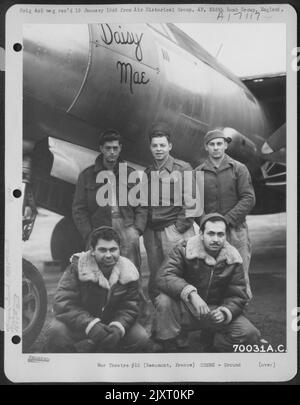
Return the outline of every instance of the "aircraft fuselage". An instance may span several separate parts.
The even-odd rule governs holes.
[[[260,167],[264,159],[259,151],[265,140],[270,134],[270,126],[259,103],[246,86],[176,27],[171,24],[126,24],[54,25],[31,25],[24,27],[24,139],[35,145],[50,136],[97,152],[99,135],[106,128],[117,128],[124,138],[123,153],[124,159],[143,166],[148,165],[151,160],[148,137],[148,131],[154,121],[167,121],[172,130],[173,155],[196,166],[206,158],[203,142],[204,133],[217,126],[232,127],[240,133],[229,146],[228,153],[247,165],[253,177],[260,173]]]

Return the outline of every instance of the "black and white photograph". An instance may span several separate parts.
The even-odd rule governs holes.
[[[7,161],[6,172],[14,173],[6,184],[13,193],[6,201],[6,264],[7,339],[12,340],[6,352],[7,367],[16,380],[49,381],[210,381],[258,379],[281,380],[292,378],[296,370],[294,361],[286,371],[283,365],[296,355],[296,336],[291,327],[291,311],[296,305],[297,253],[294,238],[296,234],[296,188],[296,134],[295,75],[291,67],[291,46],[296,43],[296,16],[291,6],[269,6],[129,5],[49,6],[13,6],[8,22],[16,15],[20,20],[17,30],[7,25],[8,44],[13,44],[11,60],[18,79],[8,76],[7,88],[14,89],[6,102],[6,155],[15,148],[20,159]],[[11,366],[14,347],[18,348],[23,375]],[[19,109],[18,119],[11,119],[15,108]],[[8,125],[13,135],[8,137]]]

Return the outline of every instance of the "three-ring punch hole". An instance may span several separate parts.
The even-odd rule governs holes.
[[[15,43],[13,46],[14,51],[18,52],[22,50],[22,45],[19,43]]]
[[[17,189],[14,189],[13,192],[13,196],[16,198],[20,198],[22,194],[21,190]]]
[[[13,344],[17,344],[16,345],[20,343],[21,341],[21,340],[20,336],[16,335],[14,335],[11,340]]]

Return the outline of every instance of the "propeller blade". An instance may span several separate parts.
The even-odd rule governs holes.
[[[268,155],[274,152],[280,151],[283,147],[284,149],[286,145],[286,123],[285,123],[275,131],[267,140],[262,146],[261,148],[261,152]],[[269,155],[268,158],[269,160]]]

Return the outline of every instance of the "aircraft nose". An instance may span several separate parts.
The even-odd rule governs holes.
[[[25,24],[24,27],[24,93],[33,95],[35,99],[42,100],[44,104],[48,104],[52,105],[56,108],[68,111],[76,100],[81,89],[89,64],[89,34],[88,25],[57,24],[54,29],[52,25],[43,25],[42,31],[39,25],[31,24]]]

